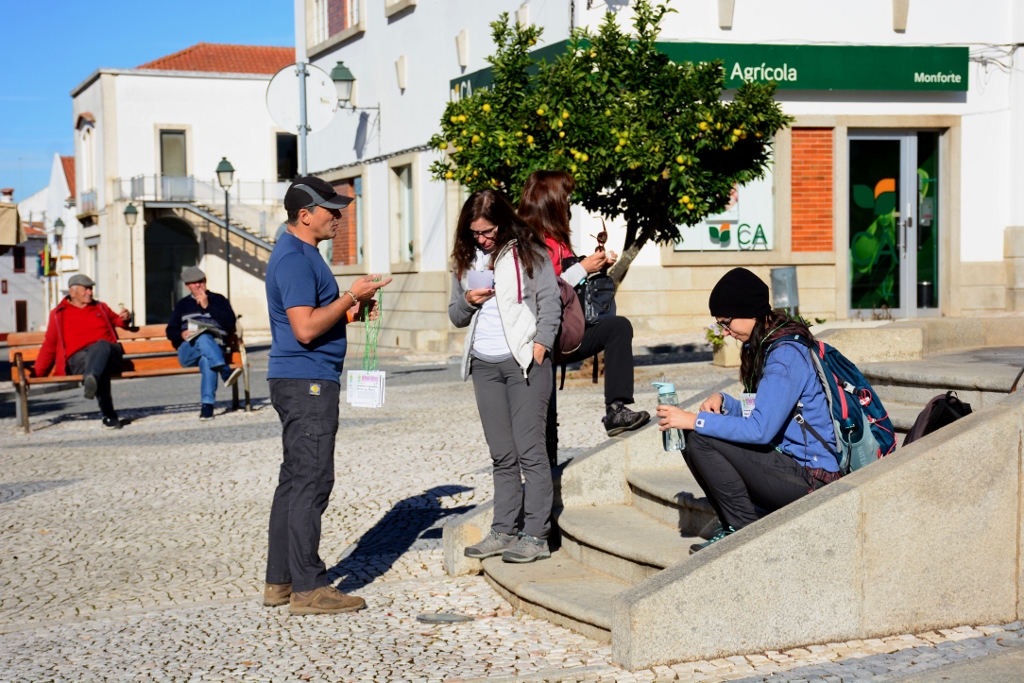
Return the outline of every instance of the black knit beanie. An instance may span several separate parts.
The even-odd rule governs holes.
[[[772,310],[769,301],[769,288],[761,279],[752,272],[739,266],[731,270],[722,277],[712,290],[709,299],[709,307],[711,315],[717,318],[760,318],[769,314]]]

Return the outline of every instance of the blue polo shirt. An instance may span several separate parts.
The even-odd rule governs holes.
[[[302,344],[296,338],[286,313],[287,309],[298,306],[323,307],[339,298],[339,288],[330,269],[317,249],[287,232],[281,235],[272,252],[266,271],[266,288],[272,337],[272,344],[269,360],[268,379],[316,379],[339,383],[347,347],[345,315],[329,330],[308,344]]]

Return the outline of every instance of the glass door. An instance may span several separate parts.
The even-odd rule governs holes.
[[[938,312],[938,225],[938,150],[939,133],[925,131],[851,132],[849,140],[849,234],[850,266],[849,301],[851,316],[880,319],[926,315]]]

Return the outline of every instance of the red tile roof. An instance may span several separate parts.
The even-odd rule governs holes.
[[[45,227],[43,223],[38,221],[29,222],[24,220],[23,227],[25,231],[26,237],[45,237],[46,235]]]
[[[295,62],[295,49],[290,47],[279,47],[199,43],[193,46],[178,52],[141,65],[139,69],[228,73],[265,74],[274,74],[282,68]]]
[[[61,161],[68,185],[69,189],[69,197],[76,197],[75,172],[75,163],[74,156],[61,156]]]

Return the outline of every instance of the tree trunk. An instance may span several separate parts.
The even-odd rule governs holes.
[[[632,263],[648,240],[645,236],[641,235],[638,239],[629,246],[625,248],[615,264],[608,271],[614,283],[617,290],[625,277]]]

